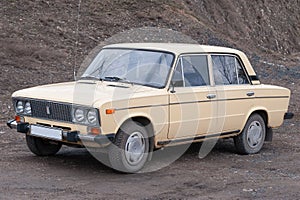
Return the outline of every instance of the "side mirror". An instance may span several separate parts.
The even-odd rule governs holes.
[[[177,71],[175,71],[172,77],[170,86],[171,86],[170,92],[173,93],[177,92],[175,91],[175,87],[183,87],[184,83],[183,82],[183,78],[181,73]]]
[[[172,80],[170,86],[170,93],[176,93],[175,88],[175,81]]]
[[[170,87],[171,85],[170,89],[171,87],[170,91],[171,93],[175,93],[176,91],[175,92],[175,87],[183,87],[183,80],[181,79],[177,79],[179,80],[171,80],[171,82]]]

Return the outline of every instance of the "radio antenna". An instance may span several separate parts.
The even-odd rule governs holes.
[[[73,77],[76,82],[76,74],[77,58],[78,43],[79,37],[79,24],[80,16],[81,4],[81,0],[78,0],[77,18],[76,27],[76,33],[75,50],[74,48],[75,52],[75,57],[74,62],[75,60],[73,67]]]

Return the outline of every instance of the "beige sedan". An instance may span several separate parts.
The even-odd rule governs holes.
[[[290,98],[290,91],[282,87],[261,84],[246,55],[240,51],[229,48],[188,44],[141,43],[106,45],[93,60],[79,80],[71,82],[40,86],[22,90],[15,92],[12,96],[16,117],[8,122],[9,127],[16,128],[18,132],[25,133],[28,147],[35,154],[41,156],[56,154],[63,144],[71,146],[99,147],[108,149],[108,154],[111,167],[119,171],[134,172],[141,170],[154,150],[167,146],[183,144],[221,138],[234,138],[235,145],[238,152],[242,154],[249,154],[258,153],[266,140],[272,140],[272,129],[281,125],[284,119],[292,118],[293,114],[287,112]]]

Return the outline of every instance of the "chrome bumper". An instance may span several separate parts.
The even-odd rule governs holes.
[[[94,136],[90,135],[86,135],[78,134],[78,136],[79,140],[83,142],[84,145],[84,142],[94,142],[100,145],[101,146],[107,146],[113,142],[114,140],[115,134],[100,135]]]
[[[79,131],[63,131],[62,133],[63,139],[69,142],[75,143],[80,142],[84,143],[85,142],[93,143],[94,142],[98,144],[103,147],[106,146],[107,146],[113,142],[115,135],[116,134],[98,135],[90,135],[80,134]],[[10,120],[7,122],[7,126],[12,129],[17,129],[18,132],[27,134],[30,130],[30,125],[29,123],[19,122],[19,123],[14,120]]]
[[[17,129],[17,124],[16,120],[12,119],[14,120],[10,120],[7,122],[7,126],[12,129]]]

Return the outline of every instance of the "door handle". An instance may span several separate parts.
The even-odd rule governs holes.
[[[212,99],[216,98],[216,94],[208,94],[207,97],[208,99]]]
[[[251,91],[247,93],[247,96],[251,97],[252,95],[253,97],[255,93],[252,91]]]

